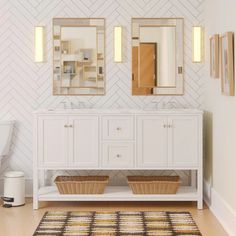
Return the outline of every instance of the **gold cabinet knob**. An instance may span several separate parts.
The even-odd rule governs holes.
[[[119,131],[121,130],[121,127],[117,127],[116,130]]]

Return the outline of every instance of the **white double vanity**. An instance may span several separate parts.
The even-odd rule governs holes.
[[[181,110],[152,110],[148,111],[140,110],[113,110],[91,109],[75,109],[67,110],[59,109],[57,110],[43,110],[34,112],[34,209],[38,209],[38,205],[39,201],[154,201],[197,201],[199,210],[202,208],[202,111],[185,109]],[[136,195],[132,193],[128,186],[108,186],[104,194],[98,195],[63,195],[58,192],[56,186],[46,186],[45,178],[47,170],[86,170],[191,170],[191,186],[181,186],[176,194],[162,195]]]

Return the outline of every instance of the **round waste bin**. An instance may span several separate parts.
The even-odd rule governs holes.
[[[4,204],[3,206],[8,207],[16,206],[20,206],[25,204],[25,180],[24,173],[20,171],[9,171],[4,174],[4,194],[3,198]]]

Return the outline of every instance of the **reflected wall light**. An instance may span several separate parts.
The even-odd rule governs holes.
[[[117,62],[122,62],[122,26],[115,26],[114,29],[114,36],[113,34],[114,40],[114,61]]]
[[[44,60],[44,27],[42,26],[37,26],[36,25],[34,34],[35,40],[34,38],[35,42],[35,62],[43,62]]]
[[[204,47],[203,49],[204,36],[203,27],[199,26],[193,26],[192,35],[192,59],[194,63],[199,63],[203,62],[203,57]]]

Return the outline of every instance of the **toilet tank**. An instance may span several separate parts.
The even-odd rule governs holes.
[[[6,156],[9,152],[10,147],[11,143],[13,130],[14,122],[15,121],[0,121],[0,157],[2,156]]]

